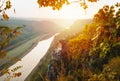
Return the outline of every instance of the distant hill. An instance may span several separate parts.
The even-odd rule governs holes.
[[[40,32],[38,33],[43,32],[51,32],[51,31],[55,32],[61,30],[62,30],[63,27],[62,27],[54,22],[53,22],[49,20],[39,20],[41,21],[33,20],[23,19],[19,19],[13,18],[15,19],[11,19],[8,21],[0,21],[0,25],[3,26],[7,26],[13,28],[17,27],[15,26],[25,27],[25,29],[29,30],[27,31],[31,31],[35,30],[35,32]]]
[[[91,23],[93,21],[90,19],[82,19],[75,21],[75,24],[74,22],[70,28],[72,31],[77,33],[78,31],[79,33],[81,29],[87,24]]]
[[[20,36],[15,38],[14,40],[10,41],[9,46],[12,45],[16,44],[17,43],[21,43],[19,42],[30,40],[32,37],[34,40],[34,37],[41,35],[52,33],[54,34],[59,32],[63,30],[63,27],[62,27],[54,22],[53,22],[49,20],[40,20],[40,21],[29,19],[31,20],[26,19],[22,19],[13,18],[9,19],[11,20],[5,21],[0,20],[0,25],[2,26],[6,26],[14,29],[16,27],[24,27],[21,29],[21,33]]]
[[[61,32],[64,28],[59,25],[56,23],[49,20],[43,20],[37,21],[39,20],[25,19],[21,19],[11,18],[10,20],[6,21],[0,20],[0,26],[5,26],[6,28],[6,26],[13,29],[17,27],[21,27],[23,28],[19,31],[21,31],[20,34],[21,32],[20,36],[19,36],[14,39],[10,41],[8,46],[4,48],[5,50],[6,52],[7,50],[7,55],[3,55],[5,56],[4,58],[0,58],[0,76],[2,75],[1,70],[2,70],[6,67],[8,67],[14,64],[17,60],[17,59],[21,59],[24,56],[35,47],[40,40],[43,40],[48,38],[57,33]]]
[[[68,37],[68,38],[72,35],[76,35],[74,34],[79,33],[84,26],[84,25],[89,23],[93,20],[89,19],[82,19],[78,20],[73,23],[72,20],[66,19],[40,19],[42,20],[38,19],[22,19],[12,18],[8,21],[4,21],[0,20],[0,25],[3,26],[7,26],[11,28],[14,28],[18,26],[23,27],[21,31],[21,35],[15,39],[11,41],[9,45],[12,45],[16,43],[20,43],[21,41],[25,41],[30,40],[30,39],[35,37],[39,35],[47,34],[52,33],[56,33],[61,32],[60,37]],[[72,24],[69,28],[70,29],[63,30],[66,28],[64,27],[63,26],[64,23],[65,25],[65,21],[68,25],[69,23]],[[63,21],[63,25],[62,23]]]
[[[67,29],[61,32],[58,37],[63,38],[63,39],[66,38],[70,38],[77,35],[77,34],[81,33],[83,27],[87,24],[91,23],[93,21],[90,19],[81,19],[76,21],[68,28],[70,29]]]

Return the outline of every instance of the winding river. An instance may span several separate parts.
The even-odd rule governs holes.
[[[18,66],[22,66],[22,68],[20,68],[16,71],[14,72],[18,73],[16,72],[20,72],[23,74],[19,77],[13,78],[8,77],[10,76],[6,77],[8,76],[6,74],[0,77],[0,81],[7,81],[4,79],[8,78],[7,79],[10,79],[10,81],[24,81],[29,74],[31,73],[34,68],[39,62],[41,58],[45,55],[50,46],[50,43],[51,45],[53,38],[54,40],[55,35],[50,38],[46,40],[41,41],[35,46],[37,47],[34,47],[27,55],[26,53],[26,57],[25,55],[21,60],[22,61],[19,61],[10,67],[9,69],[12,69]]]

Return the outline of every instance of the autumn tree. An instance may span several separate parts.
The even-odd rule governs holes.
[[[10,27],[0,26],[0,58],[4,58],[6,55],[5,47],[9,44],[9,41],[13,39],[17,36],[20,35],[20,31],[18,31],[22,28],[21,27],[17,27],[14,29],[8,28]]]
[[[19,29],[21,29],[21,27],[17,27],[14,29],[9,28],[11,27],[0,26],[0,58],[2,58],[6,56],[6,51],[4,50],[7,45],[8,45],[10,40],[14,39],[17,35],[20,35],[20,33]],[[11,2],[10,0],[0,0],[0,13],[2,16],[4,20],[9,20],[9,16],[6,14],[6,10],[8,10],[12,7]]]
[[[10,0],[0,0],[0,14],[3,16],[4,20],[8,20],[9,18],[9,17],[6,13],[5,11],[11,8],[12,6]]]
[[[40,7],[49,7],[47,6],[52,7],[53,10],[60,10],[64,4],[68,5],[72,3],[79,3],[80,5],[83,9],[87,9],[88,7],[87,1],[90,2],[97,2],[99,0],[76,0],[78,1],[74,0],[71,2],[69,1],[71,0],[38,0],[38,3]]]
[[[89,25],[88,25],[84,28],[83,32],[74,38],[68,40],[70,54],[67,55],[70,55],[71,53],[72,58],[71,64],[74,62],[74,66],[70,66],[70,63],[68,66],[72,67],[75,69],[71,75],[69,76],[73,76],[73,73],[76,78],[78,78],[79,73],[84,74],[85,69],[84,71],[83,67],[86,67],[85,64],[88,63],[90,63],[91,67],[94,67],[91,69],[94,69],[93,74],[95,74],[99,69],[99,72],[103,70],[103,65],[107,63],[109,59],[114,58],[112,57],[120,56],[120,50],[119,52],[120,44],[120,7],[120,3],[118,3],[114,6],[105,6],[101,9],[99,10],[97,14],[95,14],[93,21],[94,22]],[[40,7],[52,7],[53,10],[60,10],[63,6],[64,4],[69,5],[73,3],[79,3],[80,5],[83,9],[87,9],[88,7],[87,1],[88,2],[96,2],[99,0],[77,0],[79,1],[73,0],[71,3],[70,0],[39,0],[37,1]],[[3,51],[3,47],[7,45],[10,39],[16,36],[17,31],[17,27],[16,29],[12,30],[7,27],[0,27],[0,48],[0,54],[4,53],[3,54],[3,57],[5,52]],[[3,16],[4,20],[8,20],[9,18],[5,12],[7,10],[11,8],[11,5],[10,0],[3,0],[3,1],[0,8],[0,12]],[[85,76],[83,75],[79,75],[83,78],[85,78]],[[89,59],[94,58],[96,58],[92,60],[92,63]],[[117,11],[115,11],[114,7],[117,7]],[[89,80],[93,79],[92,81],[94,80],[94,76]],[[4,3],[7,6],[3,6]],[[83,73],[82,71],[81,69],[83,69]],[[107,65],[110,66],[112,65]],[[66,68],[68,69],[67,66]],[[90,57],[92,58],[88,58]],[[118,60],[117,62],[119,62]],[[66,63],[65,61],[64,63]],[[118,67],[117,65],[116,67]],[[86,76],[88,76],[87,74]],[[101,76],[100,74],[99,76]],[[82,65],[83,63],[83,66]],[[80,65],[82,66],[79,66]],[[88,65],[87,67],[88,68]]]

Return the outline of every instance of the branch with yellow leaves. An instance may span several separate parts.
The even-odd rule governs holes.
[[[83,9],[87,9],[88,7],[87,1],[88,2],[97,2],[99,0],[76,0],[78,1],[74,0],[71,2],[69,1],[71,0],[38,0],[38,3],[40,7],[49,7],[47,6],[52,7],[53,10],[60,10],[64,4],[67,4],[68,5],[72,3],[79,3],[80,5]]]
[[[9,18],[9,16],[4,12],[7,10],[11,8],[12,6],[10,0],[0,0],[0,13],[3,17],[4,20],[8,20]],[[4,5],[5,5],[5,6],[4,7]]]

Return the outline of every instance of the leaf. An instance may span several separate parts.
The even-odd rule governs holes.
[[[0,52],[0,58],[4,58],[6,55],[7,54],[6,51],[2,50]]]
[[[13,30],[19,30],[24,27],[17,27]]]
[[[9,40],[7,38],[4,42],[4,46],[7,46],[9,42]]]
[[[18,66],[14,68],[10,71],[14,72],[21,68],[22,68],[22,66]]]
[[[3,69],[1,72],[4,74],[9,73],[9,69],[7,68]]]
[[[97,39],[99,35],[97,34],[96,36],[91,39],[92,40],[93,40]]]
[[[4,20],[8,20],[9,18],[9,16],[5,13],[3,13],[3,18]]]
[[[120,45],[120,42],[117,42],[113,44],[113,47],[118,46]]]
[[[120,3],[117,2],[115,5],[116,7],[120,7]]]
[[[15,76],[13,77],[18,77],[22,75],[22,73],[20,72],[12,74]]]
[[[9,0],[7,1],[6,2],[6,9],[7,9],[11,8],[11,4],[10,0]]]

